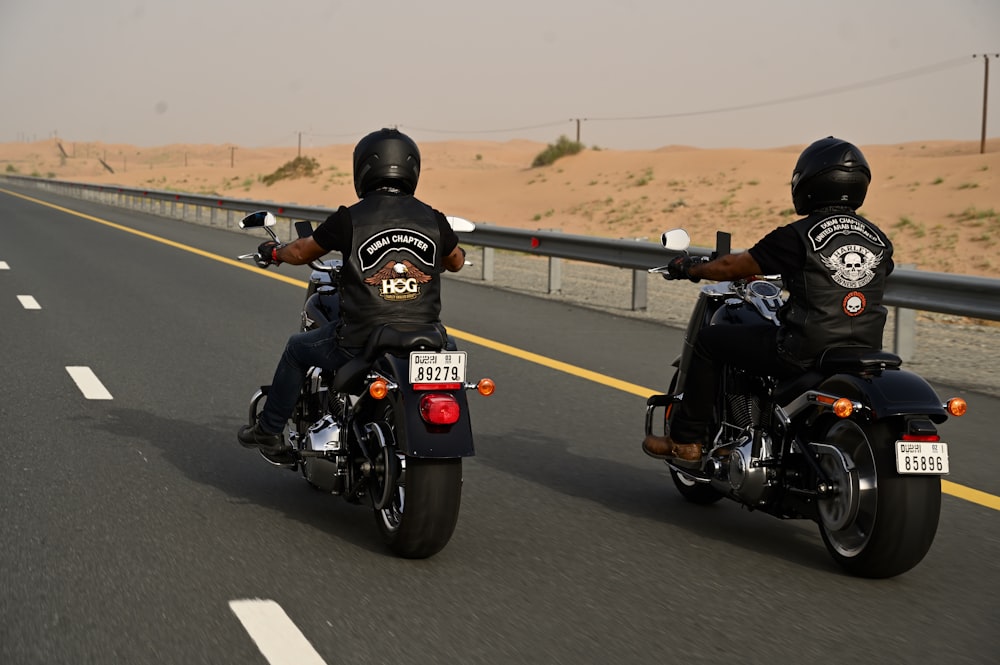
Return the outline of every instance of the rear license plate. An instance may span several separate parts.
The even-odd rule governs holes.
[[[466,352],[452,351],[448,352],[422,352],[416,351],[410,353],[409,368],[410,384],[423,383],[464,383],[466,379]]]
[[[928,442],[896,441],[896,464],[897,472],[901,474],[949,474],[948,444],[940,442]]]

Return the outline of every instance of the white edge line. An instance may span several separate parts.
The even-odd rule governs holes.
[[[39,310],[42,308],[37,301],[33,296],[27,295],[18,295],[17,297],[24,309],[29,310]]]
[[[66,369],[69,374],[83,394],[85,398],[95,400],[112,400],[112,396],[89,367],[81,366],[67,366]]]
[[[273,601],[261,599],[241,599],[229,601],[229,608],[233,611],[270,665],[327,665],[279,605]]]

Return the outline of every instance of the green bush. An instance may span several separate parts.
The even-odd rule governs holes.
[[[555,144],[549,144],[546,149],[537,155],[532,163],[532,167],[538,167],[552,164],[558,159],[564,156],[576,154],[583,150],[584,147],[582,143],[570,140],[563,134]]]
[[[281,180],[308,177],[316,175],[320,169],[318,161],[315,158],[299,156],[280,167],[273,173],[262,177],[260,181],[269,186]]]

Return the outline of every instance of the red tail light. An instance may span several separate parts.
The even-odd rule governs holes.
[[[936,434],[927,435],[909,434],[902,434],[901,440],[905,441],[924,442],[936,442],[940,441],[940,436]]]
[[[439,390],[461,390],[464,386],[460,383],[456,382],[454,383],[418,383],[412,384],[413,390],[418,392]]]
[[[429,424],[436,425],[451,425],[458,421],[460,414],[460,405],[453,395],[436,393],[422,395],[419,405],[420,414],[423,420]]]

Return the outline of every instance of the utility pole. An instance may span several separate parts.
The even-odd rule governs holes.
[[[988,93],[989,71],[989,61],[990,57],[1000,57],[1000,54],[995,53],[993,54],[974,54],[973,57],[982,57],[984,61],[984,82],[983,105],[980,154],[985,153],[985,148],[987,125],[987,109]]]
[[[576,125],[576,142],[579,143],[581,136],[581,122],[587,120],[586,118],[571,118],[570,121],[575,121]]]
[[[301,144],[302,132],[298,132],[298,152],[297,156],[301,159]]]
[[[234,166],[234,156],[236,147],[234,146],[230,148],[231,154],[231,168],[235,167]]]

